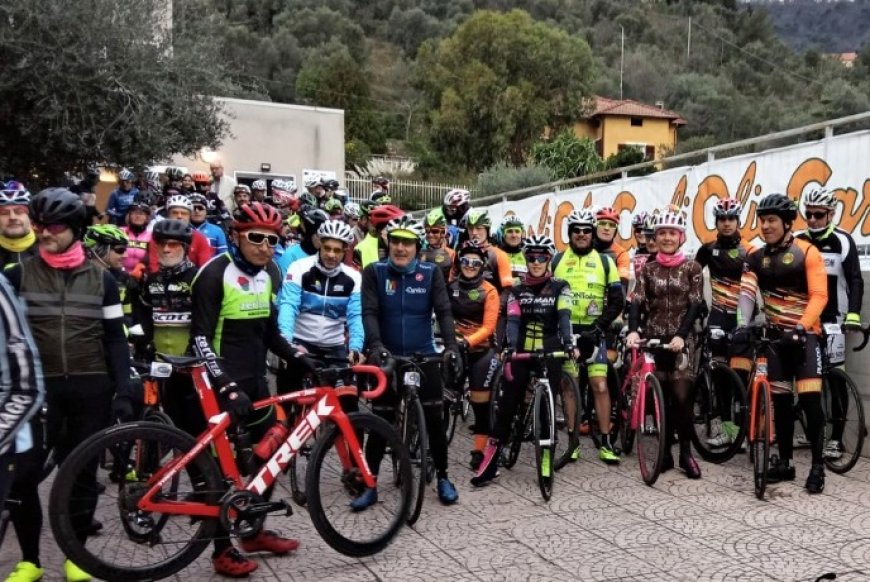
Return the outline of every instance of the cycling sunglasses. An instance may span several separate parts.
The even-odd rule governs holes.
[[[617,228],[617,224],[611,221],[601,221],[597,223],[597,226],[600,227],[608,229],[615,229]]]
[[[518,227],[512,227],[504,230],[504,234],[516,234],[520,235],[523,234],[523,229]]]
[[[208,207],[201,205],[193,205],[192,208],[193,211],[198,212],[206,211]]]
[[[593,232],[593,227],[572,227],[569,231],[570,234],[580,234],[587,235]]]
[[[438,227],[429,227],[427,228],[426,229],[426,233],[429,234],[438,235],[443,234],[446,230],[446,229]]]
[[[818,220],[826,218],[828,214],[828,211],[817,211],[809,212],[809,211],[804,214],[806,214],[806,218],[810,219],[816,219]]]
[[[65,224],[51,224],[47,225],[39,224],[33,224],[33,229],[39,232],[46,231],[52,235],[56,235],[61,233],[69,227]]]
[[[534,263],[545,264],[550,261],[550,256],[546,254],[530,254],[526,256],[526,263]]]
[[[114,253],[121,255],[123,255],[127,252],[127,247],[125,246],[116,246],[111,249]]]
[[[154,243],[159,247],[167,247],[174,250],[179,248],[183,245],[180,241],[174,240],[158,240],[154,239]]]
[[[257,232],[248,231],[243,233],[246,240],[252,244],[256,245],[260,245],[266,242],[270,247],[274,247],[278,245],[280,238],[277,234],[268,234]]]
[[[479,268],[483,266],[483,261],[479,259],[473,258],[468,258],[464,257],[460,259],[460,264],[462,267]]]

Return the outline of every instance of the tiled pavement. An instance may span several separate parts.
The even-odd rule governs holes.
[[[451,476],[459,487],[460,501],[455,507],[441,507],[433,491],[429,491],[422,517],[414,528],[405,528],[390,547],[377,556],[360,560],[340,556],[318,538],[304,510],[289,518],[270,518],[270,526],[300,538],[303,545],[294,557],[258,558],[260,567],[251,580],[307,580],[352,582],[375,580],[420,581],[547,580],[612,581],[742,580],[813,581],[830,572],[840,581],[870,580],[870,460],[863,459],[847,477],[829,474],[825,494],[811,497],[801,488],[808,469],[806,451],[798,452],[798,482],[771,486],[767,500],[759,502],[753,495],[750,468],[744,455],[720,467],[702,462],[703,480],[689,481],[678,471],[667,472],[651,489],[641,482],[635,458],[628,456],[620,467],[606,467],[595,459],[590,442],[584,442],[584,460],[558,473],[552,501],[543,503],[534,480],[530,450],[526,450],[514,470],[504,471],[495,484],[476,491],[467,483],[471,473],[465,466],[469,441],[465,434],[458,434],[451,451]],[[59,580],[62,559],[47,532],[42,545],[48,580]],[[206,554],[176,578],[186,582],[214,579]],[[10,571],[18,555],[13,535],[9,535],[0,553],[0,574]]]

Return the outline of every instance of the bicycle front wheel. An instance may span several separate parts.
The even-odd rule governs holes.
[[[693,409],[693,427],[692,440],[695,448],[704,460],[719,464],[730,460],[742,446],[746,431],[746,393],[739,376],[730,368],[724,365],[713,365],[708,371],[698,374],[694,387],[695,395]]]
[[[553,397],[549,386],[545,385],[536,386],[533,407],[533,431],[534,449],[538,484],[544,501],[551,500],[554,476],[554,462],[557,436],[555,430]]]
[[[406,402],[406,406],[401,425],[401,439],[409,454],[413,481],[410,502],[410,512],[407,519],[408,525],[413,525],[419,518],[424,500],[429,470],[428,436],[422,403],[418,398],[408,398]]]
[[[642,407],[643,413],[640,418],[636,433],[638,458],[643,481],[648,485],[653,485],[661,472],[664,457],[666,452],[668,439],[665,420],[666,408],[663,390],[657,378],[652,374],[647,374],[638,390],[634,407]]]
[[[49,503],[50,523],[57,544],[69,559],[95,577],[108,580],[148,580],[168,577],[184,569],[205,550],[217,527],[217,519],[192,519],[187,515],[154,514],[137,509],[137,503],[153,485],[152,478],[163,467],[179,460],[197,444],[194,438],[176,428],[161,424],[138,422],[111,427],[87,439],[74,450],[60,467],[52,487]],[[157,495],[162,502],[217,504],[223,492],[222,478],[214,461],[206,450],[188,462],[175,477],[167,480]],[[112,472],[118,482],[112,482],[111,474],[96,469],[103,458],[112,459]],[[86,532],[93,519],[98,519],[104,526],[99,535],[88,537]],[[100,486],[106,486],[103,494],[97,493]]]
[[[348,418],[362,445],[368,439],[381,439],[393,460],[381,463],[377,481],[378,502],[363,511],[355,512],[348,506],[353,493],[349,492],[347,475],[351,472],[360,472],[368,468],[345,466],[349,458],[354,463],[338,425],[329,423],[312,449],[309,469],[307,473],[308,509],[314,526],[325,542],[339,553],[354,557],[369,556],[382,550],[391,542],[405,522],[410,508],[413,481],[410,456],[394,426],[374,414],[350,413]]]
[[[770,427],[772,420],[769,415],[771,414],[771,401],[770,388],[766,381],[761,381],[755,389],[757,393],[754,397],[752,405],[751,421],[754,429],[754,437],[750,443],[753,463],[753,475],[755,496],[759,499],[763,499],[765,493],[769,466],[771,435]]]
[[[839,474],[846,473],[854,467],[860,457],[867,432],[863,406],[859,392],[851,377],[841,369],[834,368],[824,376],[824,393],[826,416],[824,462],[828,469]]]

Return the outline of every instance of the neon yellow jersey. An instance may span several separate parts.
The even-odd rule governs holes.
[[[572,323],[579,325],[592,325],[603,312],[608,287],[614,284],[620,284],[619,276],[615,263],[610,257],[602,255],[593,249],[585,256],[578,255],[569,248],[556,256],[553,261],[554,266],[554,277],[567,281],[572,291],[574,299],[572,310]]]

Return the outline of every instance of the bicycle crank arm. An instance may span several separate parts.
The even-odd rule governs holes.
[[[287,500],[278,500],[280,501],[253,503],[241,512],[242,516],[246,518],[256,518],[264,516],[270,513],[285,512],[284,515],[289,517],[293,515],[292,505]]]

